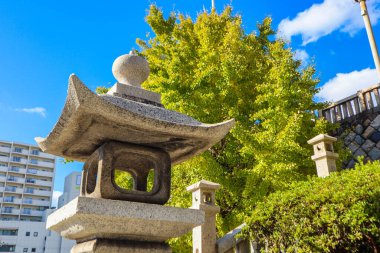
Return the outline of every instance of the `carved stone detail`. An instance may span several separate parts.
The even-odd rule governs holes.
[[[87,197],[100,198],[159,204],[165,204],[170,196],[170,182],[171,164],[170,157],[168,153],[160,149],[111,141],[104,144],[100,147],[92,154],[84,165],[81,190],[81,195]],[[132,190],[123,189],[116,185],[114,175],[115,169],[127,172],[133,177],[134,182],[134,186]],[[151,191],[147,193],[147,177],[152,168],[154,171],[154,184]]]

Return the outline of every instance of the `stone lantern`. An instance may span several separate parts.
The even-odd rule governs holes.
[[[94,252],[98,253],[127,252],[171,252],[166,240],[183,235],[193,228],[203,224],[205,217],[205,212],[201,210],[177,208],[164,206],[170,196],[171,166],[184,161],[208,149],[223,138],[234,124],[234,120],[216,124],[204,124],[186,115],[166,109],[161,103],[159,94],[142,89],[140,85],[149,76],[149,66],[146,59],[132,53],[118,57],[113,64],[112,71],[118,82],[105,95],[97,95],[87,88],[76,75],[70,75],[68,94],[61,116],[51,132],[46,138],[35,138],[42,151],[70,159],[85,162],[81,187],[81,195],[48,217],[47,228],[59,233],[65,238],[78,241],[71,252],[75,253]],[[129,174],[133,181],[133,186],[130,190],[122,188],[115,183],[116,170]],[[153,173],[152,188],[147,189],[149,173]]]
[[[313,145],[314,154],[311,158],[315,161],[317,169],[317,173],[319,177],[325,177],[330,175],[330,173],[336,171],[336,161],[338,157],[338,154],[334,153],[333,143],[337,141],[337,139],[325,134],[321,134],[308,141],[308,144]]]
[[[220,212],[220,207],[216,205],[215,200],[215,192],[220,188],[219,184],[211,182],[205,180],[201,180],[201,181],[192,185],[187,187],[187,190],[192,193],[192,206],[191,208],[205,211],[205,220],[204,224],[193,229],[193,253],[216,253],[216,214]]]

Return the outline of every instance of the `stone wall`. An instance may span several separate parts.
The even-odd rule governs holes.
[[[359,114],[353,117],[348,118],[340,122],[340,128],[332,133],[336,137],[337,137],[343,141],[344,145],[350,149],[353,155],[353,159],[344,163],[345,168],[352,168],[357,161],[357,157],[364,156],[366,161],[380,160],[380,108],[378,107],[373,109]]]

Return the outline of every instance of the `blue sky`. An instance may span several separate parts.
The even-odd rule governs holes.
[[[0,118],[4,120],[0,126],[0,139],[35,144],[34,136],[46,136],[58,118],[65,101],[68,76],[75,72],[83,82],[93,90],[98,86],[111,86],[115,81],[111,72],[112,61],[120,55],[127,53],[133,48],[138,49],[135,42],[136,38],[145,38],[150,30],[144,19],[150,3],[155,3],[163,9],[166,14],[173,10],[185,13],[195,18],[198,12],[210,8],[211,0],[199,0],[187,1],[183,0],[131,1],[75,1],[71,0],[59,1],[0,1]],[[321,81],[320,85],[328,88],[322,89],[320,97],[325,100],[336,100],[377,82],[374,66],[359,7],[353,0],[297,0],[279,1],[215,0],[217,10],[221,11],[226,4],[232,3],[235,12],[242,15],[246,33],[255,30],[256,24],[268,15],[272,17],[274,28],[279,29],[282,36],[288,39],[293,50],[297,51],[297,57],[316,64],[317,74]],[[58,163],[55,190],[62,191],[64,177],[72,171],[81,169],[80,163],[65,165]],[[380,0],[372,0],[368,2],[376,38],[380,36],[378,21],[380,17]]]

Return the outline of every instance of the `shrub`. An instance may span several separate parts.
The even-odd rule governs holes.
[[[348,170],[333,174],[326,178],[311,178],[307,181],[296,183],[288,190],[271,194],[262,202],[257,205],[248,221],[249,225],[245,232],[253,239],[262,244],[267,244],[269,252],[379,252],[380,238],[380,165],[379,160],[365,165],[361,162],[352,170]]]

